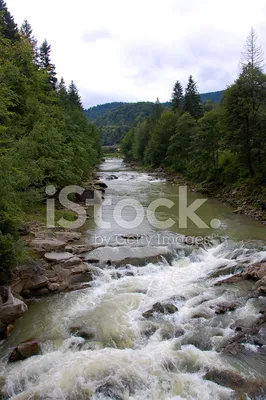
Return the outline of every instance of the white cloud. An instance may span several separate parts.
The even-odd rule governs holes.
[[[257,30],[261,44],[265,44],[266,34],[263,20],[266,9],[265,0],[248,1],[244,0],[168,0],[163,2],[158,0],[77,0],[73,3],[68,0],[47,0],[43,2],[32,0],[7,0],[7,4],[18,25],[27,17],[32,26],[35,35],[41,42],[45,37],[52,46],[52,57],[57,69],[58,77],[63,76],[68,83],[72,78],[80,89],[85,106],[115,100],[126,101],[155,100],[158,96],[162,102],[169,99],[174,82],[178,79],[185,85],[190,72],[197,82],[200,92],[219,90],[232,82],[237,76],[239,58],[247,35],[252,25]]]

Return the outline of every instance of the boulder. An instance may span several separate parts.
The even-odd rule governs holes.
[[[97,182],[96,181],[95,186],[97,186],[104,189],[108,188],[108,185],[106,183],[102,182]]]
[[[148,318],[152,317],[155,313],[164,314],[172,314],[178,311],[178,308],[174,305],[170,303],[163,304],[159,302],[158,302],[154,304],[151,309],[143,313],[142,315],[144,318]]]
[[[45,275],[39,275],[35,276],[34,276],[29,280],[24,283],[24,285],[23,289],[26,290],[34,290],[46,287],[48,283],[49,280],[48,279]]]
[[[224,303],[217,304],[209,307],[212,308],[215,310],[215,314],[219,315],[220,314],[224,314],[229,311],[234,311],[237,306],[235,303],[231,303],[223,302]]]
[[[28,308],[26,304],[22,301],[14,297],[11,291],[11,287],[9,286],[1,286],[0,289],[1,293],[0,300],[0,322],[5,325],[7,326],[7,325],[11,324],[17,319],[25,312],[26,312]]]
[[[39,344],[37,340],[35,339],[31,339],[24,341],[13,350],[9,358],[9,362],[15,362],[21,360],[23,360],[32,356],[41,354],[41,349]]]
[[[107,176],[107,178],[105,179],[110,180],[116,180],[119,178],[117,176],[112,174],[112,175]]]
[[[70,242],[77,241],[81,239],[82,235],[80,232],[72,231],[61,231],[63,232],[59,232],[55,233],[56,238],[61,241],[69,243]]]
[[[60,290],[60,285],[57,283],[50,283],[48,284],[48,288],[51,292],[55,292]]]
[[[61,240],[53,239],[34,239],[30,244],[31,247],[33,247],[33,249],[39,252],[48,252],[56,250],[57,251],[62,250],[65,248],[66,244],[66,242]]]
[[[205,375],[205,379],[212,381],[221,386],[228,387],[234,390],[237,397],[233,397],[239,400],[247,398],[254,399],[265,398],[266,390],[266,386],[265,382],[259,381],[254,380],[246,377],[243,377],[237,373],[233,371],[219,370],[214,369],[212,370],[208,370]]]
[[[76,245],[66,246],[65,250],[68,252],[73,253],[75,255],[79,255],[85,253],[87,253],[95,249],[96,247],[95,245],[87,244],[82,244],[80,245]]]
[[[76,256],[74,257],[73,257],[69,259],[63,263],[63,267],[66,268],[71,267],[78,264],[82,263],[82,262],[81,258],[80,258]]]
[[[51,262],[60,262],[58,263],[71,259],[73,256],[73,254],[68,252],[63,252],[59,253],[55,252],[51,252],[49,253],[45,253],[44,258],[45,256],[45,259]]]
[[[95,335],[95,334],[94,330],[92,330],[84,329],[78,326],[72,326],[74,327],[70,327],[69,332],[70,330],[70,334],[76,336],[81,337],[86,340],[90,340],[94,339]]]
[[[237,283],[246,280],[251,280],[256,281],[263,280],[262,283],[265,283],[264,277],[266,277],[266,260],[262,260],[262,261],[251,265],[247,267],[243,270],[243,272],[236,274],[226,279],[220,281],[216,283],[216,286],[224,284]]]

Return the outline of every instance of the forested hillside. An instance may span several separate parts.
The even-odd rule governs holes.
[[[95,125],[90,123],[83,113],[82,106],[77,88],[73,81],[67,89],[62,78],[58,83],[55,67],[52,63],[50,56],[51,48],[45,39],[39,47],[33,35],[30,24],[26,20],[20,29],[17,26],[9,12],[4,1],[0,0],[0,52],[1,56],[0,71],[0,212],[0,268],[15,266],[21,250],[18,238],[18,229],[20,225],[20,220],[37,206],[43,204],[46,196],[45,191],[46,186],[51,184],[58,188],[71,184],[79,184],[93,167],[97,161],[101,150],[98,130]]]
[[[264,63],[263,57],[260,47],[256,46],[256,33],[252,30],[247,40],[244,55],[241,61],[241,70],[237,79],[224,93],[221,103],[215,105],[210,102],[203,104],[195,82],[191,75],[184,91],[179,81],[175,83],[172,95],[172,109],[165,110],[158,101],[153,107],[152,114],[149,118],[133,127],[122,140],[121,147],[127,161],[134,161],[144,165],[156,167],[164,167],[170,171],[177,172],[196,182],[214,182],[218,185],[240,183],[244,181],[253,186],[255,191],[261,191],[266,182],[266,76],[263,69]]]
[[[85,114],[91,122],[93,120],[100,129],[102,140],[104,145],[111,145],[118,144],[124,136],[126,132],[139,122],[150,116],[152,112],[152,105],[155,103],[149,102],[125,103],[114,102],[112,103],[108,103],[90,108],[84,111]],[[205,93],[200,95],[203,103],[210,101],[216,103],[220,101],[222,97],[223,91],[217,91],[219,92]],[[166,108],[171,108],[171,102],[166,102],[161,105]]]

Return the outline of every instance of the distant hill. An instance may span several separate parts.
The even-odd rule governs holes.
[[[107,103],[100,105],[94,106],[84,111],[84,112],[90,121],[94,121],[95,120],[99,117],[111,110],[120,106],[127,103],[121,102],[110,102],[112,103]]]
[[[90,121],[94,121],[100,129],[103,143],[105,145],[113,145],[119,143],[127,131],[131,129],[138,122],[145,119],[151,115],[152,107],[154,103],[150,102],[124,103],[125,102],[112,102],[92,107],[83,111]],[[204,93],[200,95],[203,103],[206,103],[207,100],[211,100],[214,103],[220,102],[224,91],[218,91],[216,92]],[[161,105],[166,108],[171,108],[171,102],[166,102]]]

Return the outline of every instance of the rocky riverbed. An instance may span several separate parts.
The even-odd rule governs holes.
[[[189,227],[185,236],[174,226],[171,231],[158,232],[144,221],[142,225],[129,230],[114,224],[108,233],[88,220],[88,227],[82,232],[33,226],[24,237],[33,254],[33,261],[19,267],[2,287],[1,298],[2,337],[9,337],[1,345],[0,374],[3,398],[18,400],[33,398],[41,400],[107,399],[138,400],[194,400],[263,399],[266,394],[266,257],[265,229],[259,222],[234,213],[227,205],[211,200],[202,212],[207,219],[217,215],[222,223],[218,233],[210,235],[209,229],[201,233],[209,238],[199,243],[193,235],[194,227]],[[103,184],[108,184],[104,196],[112,195],[113,205],[106,208],[102,214],[105,221],[112,215],[117,202],[135,194],[145,207],[160,196],[175,196],[175,185],[153,176],[129,170],[124,166],[111,161],[104,164],[100,173]],[[175,214],[169,209],[166,217],[175,218]],[[195,192],[190,192],[190,201],[195,199]]]

